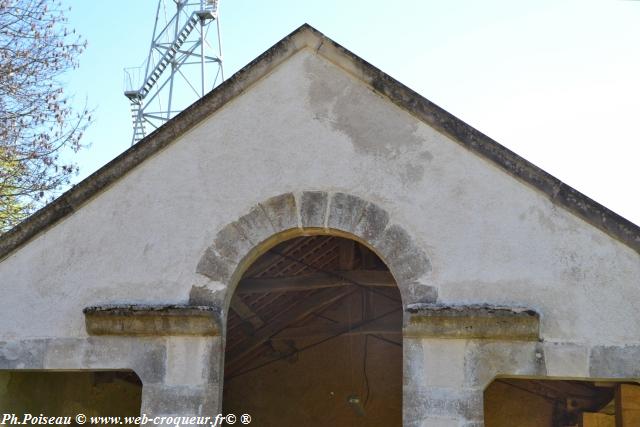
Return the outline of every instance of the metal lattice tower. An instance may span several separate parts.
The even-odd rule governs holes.
[[[218,10],[219,0],[158,0],[152,40],[147,58],[141,67],[125,68],[125,95],[130,101],[133,130],[132,145],[176,115],[223,80],[222,55]],[[210,29],[215,29],[215,36],[209,37]]]

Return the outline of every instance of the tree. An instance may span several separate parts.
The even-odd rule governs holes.
[[[81,137],[91,119],[88,110],[76,111],[64,93],[61,78],[65,73],[78,66],[77,58],[86,46],[86,42],[67,28],[67,20],[60,2],[50,5],[48,0],[0,0],[0,232],[5,231],[55,196],[78,170],[76,165],[62,160],[61,154],[67,151],[76,153],[81,147]]]

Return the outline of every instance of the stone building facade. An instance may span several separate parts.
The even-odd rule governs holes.
[[[150,416],[216,414],[223,410],[226,329],[234,293],[247,269],[276,246],[295,238],[332,237],[353,241],[375,254],[387,266],[400,293],[403,316],[398,339],[402,346],[400,389],[403,426],[482,426],[487,415],[486,389],[496,378],[574,381],[584,380],[594,384],[634,383],[640,375],[640,229],[522,159],[306,25],[289,35],[201,100],[0,239],[0,387],[0,401],[19,372],[133,371],[141,383],[140,412]]]

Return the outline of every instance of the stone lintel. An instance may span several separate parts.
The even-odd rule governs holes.
[[[483,305],[458,305],[424,304],[409,304],[407,310],[409,317],[404,333],[404,337],[423,338],[486,339],[507,340],[539,341],[539,317],[538,313],[530,309],[515,307],[507,307]]]
[[[138,336],[142,335],[153,336],[179,335],[200,336],[215,336],[220,335],[219,317],[219,311],[216,307],[204,306],[170,305],[106,305],[88,307],[84,309],[86,327],[89,335],[111,335]]]

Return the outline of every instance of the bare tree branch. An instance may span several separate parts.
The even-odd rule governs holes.
[[[82,147],[81,140],[84,131],[91,120],[90,113],[86,108],[80,112],[74,111],[59,79],[62,75],[78,66],[77,58],[86,47],[86,42],[67,28],[67,20],[60,2],[55,3],[45,0],[0,0],[0,232],[5,231],[57,195],[61,187],[69,183],[70,177],[78,171],[77,165],[61,161],[60,154],[65,150],[76,152]]]

